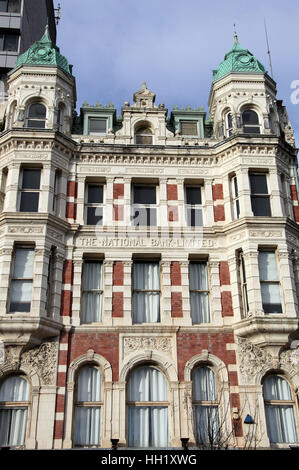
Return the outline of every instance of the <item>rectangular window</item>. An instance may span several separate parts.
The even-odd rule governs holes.
[[[54,284],[55,280],[54,276],[55,272],[54,273],[55,264],[54,266],[55,260],[56,247],[52,247],[50,253],[49,258],[48,269],[47,280],[47,284],[46,303],[45,308],[48,315],[49,316],[51,315],[54,303],[54,294],[55,296],[54,288]]]
[[[86,221],[87,225],[103,225],[103,195],[104,189],[103,184],[96,184],[92,183],[87,185],[86,198]]]
[[[231,179],[232,198],[233,206],[233,211],[234,219],[238,219],[240,216],[240,208],[239,199],[238,186],[237,177],[235,176],[234,175]]]
[[[157,201],[156,196],[156,186],[150,186],[134,185],[133,190],[132,224],[136,226],[157,226],[157,209],[156,205]]]
[[[146,262],[144,263],[138,262],[133,263],[133,323],[145,323],[160,322],[160,282],[159,263],[155,262]]]
[[[252,211],[255,216],[271,216],[270,197],[268,193],[267,180],[267,174],[250,174],[251,199]]]
[[[87,323],[98,322],[102,321],[102,317],[103,279],[103,263],[100,261],[85,261],[83,268],[83,285],[82,308],[82,323]]]
[[[278,274],[276,258],[276,253],[273,251],[259,251],[258,264],[259,262],[259,272],[261,289],[263,309],[266,314],[271,313],[282,313],[282,308],[280,292],[280,284]]]
[[[57,170],[55,173],[54,186],[53,205],[52,210],[55,215],[57,215],[59,211],[59,206],[58,201],[60,186],[60,177],[61,175],[59,171]]]
[[[0,51],[9,52],[17,52],[18,50],[19,39],[19,35],[15,34],[7,33],[0,33]]]
[[[181,119],[180,124],[181,135],[190,136],[198,136],[198,123],[197,121],[189,120],[182,120]]]
[[[88,131],[89,135],[106,134],[107,132],[107,119],[103,118],[89,118],[88,121]]]
[[[0,12],[19,13],[20,13],[21,4],[21,0],[0,0]]]
[[[10,288],[10,299],[9,312],[30,312],[32,296],[33,277],[34,259],[34,248],[16,248],[14,255]]]
[[[203,226],[202,211],[202,207],[201,186],[186,186],[185,190],[186,212],[186,217],[187,225],[192,227],[199,226]]]
[[[38,212],[39,202],[40,185],[41,169],[23,169],[21,176],[21,186],[20,209],[21,212]]]
[[[193,324],[205,323],[209,323],[210,321],[209,294],[208,277],[207,263],[203,262],[192,262],[189,266],[190,297],[191,316]]]
[[[244,316],[248,315],[249,309],[248,297],[247,288],[247,281],[246,274],[245,261],[243,255],[243,253],[240,253],[239,260],[240,278],[241,282],[241,286],[242,300]]]

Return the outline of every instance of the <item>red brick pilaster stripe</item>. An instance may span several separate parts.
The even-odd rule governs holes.
[[[231,289],[230,277],[229,266],[226,261],[221,261],[219,267],[220,288],[221,292],[221,296],[222,314],[223,317],[229,316],[233,316],[232,298]]]
[[[290,185],[291,195],[293,203],[293,207],[294,215],[295,222],[299,222],[299,206],[297,190],[295,183],[294,185]]]
[[[216,184],[212,185],[212,192],[214,204],[214,221],[217,222],[221,221],[225,221],[224,201],[223,190],[223,185],[221,184]]]
[[[113,208],[113,220],[118,221],[123,221],[124,219],[124,184],[122,183],[114,183],[113,186],[113,197],[114,201]]]
[[[62,448],[62,443],[64,436],[64,423],[65,403],[67,380],[68,355],[69,351],[69,331],[63,330],[60,336],[58,358],[57,386],[56,403],[55,413],[54,430],[54,448]]]
[[[177,184],[167,184],[166,187],[166,192],[168,204],[168,221],[171,222],[177,222],[179,218],[178,215],[178,193]]]
[[[78,183],[74,181],[68,181],[67,184],[67,192],[66,213],[66,218],[69,219],[76,220],[77,214],[77,203],[76,203],[78,188]]]
[[[61,316],[63,317],[67,316],[72,317],[72,300],[73,292],[72,294],[73,278],[73,264],[72,260],[65,260],[63,267],[62,280],[61,303]]]
[[[124,317],[124,264],[120,261],[116,261],[113,265],[113,282],[112,305],[112,318],[120,317]]]
[[[180,262],[176,261],[172,261],[170,265],[170,272],[171,294],[171,316],[174,318],[178,318],[183,317],[183,307],[182,290],[181,269]]]

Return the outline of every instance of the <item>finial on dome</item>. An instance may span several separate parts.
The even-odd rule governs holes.
[[[236,25],[234,22],[234,44],[238,44],[239,43],[238,38],[238,36],[236,30]]]
[[[143,81],[142,86],[142,90],[146,90],[147,89],[146,82],[147,81]]]

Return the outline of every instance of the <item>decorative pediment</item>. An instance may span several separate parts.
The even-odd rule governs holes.
[[[154,104],[156,95],[154,93],[147,89],[146,82],[144,81],[142,85],[142,89],[133,94],[133,99],[135,103],[134,107],[145,108],[154,108]]]

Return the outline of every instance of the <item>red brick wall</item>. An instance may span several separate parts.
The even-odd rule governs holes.
[[[293,201],[297,201],[298,199],[297,191],[296,189],[296,185],[290,185],[291,195]]]
[[[220,264],[219,269],[220,283],[221,287],[223,285],[230,285],[230,277],[229,266],[227,262],[225,261],[221,261]]]
[[[214,221],[216,222],[221,221],[225,221],[225,216],[224,205],[220,204],[219,204],[215,206],[214,207]]]
[[[175,184],[167,184],[167,199],[168,201],[173,200],[178,200],[178,196],[177,185]]]
[[[212,185],[212,189],[213,201],[220,200],[218,199],[222,200],[224,199],[223,192],[223,185],[221,184],[214,184],[216,185]]]
[[[122,183],[114,183],[113,188],[113,198],[116,199],[123,198],[124,196],[124,184]]]
[[[118,261],[115,261],[113,267],[113,285],[116,286],[123,286],[124,284],[124,266],[122,262]]]
[[[61,293],[61,310],[60,315],[63,316],[72,316],[72,296],[73,298],[72,291],[70,290],[62,290]]]
[[[124,315],[124,297],[123,299],[124,293],[122,292],[113,292],[112,299],[112,317],[123,317]]]
[[[168,221],[173,222],[179,221],[178,220],[178,207],[176,206],[168,206]]]
[[[172,292],[171,295],[171,316],[175,318],[182,317],[183,317],[182,302],[182,293],[180,292]]]
[[[299,222],[299,206],[295,206],[293,207],[294,211],[294,218],[296,222]]]
[[[232,297],[231,292],[229,291],[223,291],[222,290],[221,295],[222,315],[223,317],[228,316],[233,316]]]
[[[77,182],[73,181],[68,181],[67,184],[67,197],[72,197],[77,198],[77,190],[78,186]]]
[[[77,204],[76,204],[73,202],[67,202],[66,205],[66,218],[71,219],[76,219],[77,209]]]
[[[63,268],[62,279],[62,283],[65,284],[72,284],[73,282],[73,264],[72,260],[65,260],[64,263]]]
[[[123,221],[124,219],[124,206],[122,205],[118,205],[114,204],[113,207],[113,217],[115,221]]]
[[[171,262],[170,271],[171,285],[174,286],[181,286],[181,270],[180,263],[176,261]]]
[[[118,360],[119,356],[119,342],[118,333],[109,332],[107,333],[76,333],[71,337],[70,346],[70,363],[79,356],[86,354],[89,349],[93,349],[95,353],[102,355],[111,365],[113,374],[113,380],[118,382],[119,368]]]

